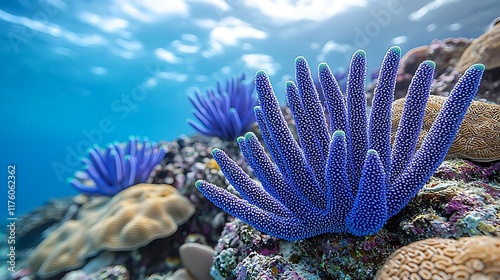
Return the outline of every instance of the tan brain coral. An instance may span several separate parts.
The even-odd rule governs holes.
[[[458,240],[434,238],[415,242],[399,249],[392,254],[378,272],[375,279],[379,280],[394,279],[474,279],[500,279],[500,238],[487,236],[464,237]]]
[[[167,185],[138,184],[123,191],[111,198],[103,197],[96,197],[83,205],[78,214],[77,219],[67,221],[45,239],[34,251],[29,261],[29,266],[40,278],[46,278],[82,266],[87,258],[91,257],[104,250],[112,251],[133,250],[146,245],[153,240],[169,236],[174,233],[179,225],[187,221],[194,213],[194,207],[188,199],[179,194],[174,187]]]
[[[500,160],[500,105],[483,102],[473,101],[466,114],[458,133],[447,154],[447,158],[461,158],[470,159],[479,162],[488,162]],[[418,145],[419,146],[433,123],[446,99],[445,97],[430,95],[428,101],[425,113],[423,126]],[[392,140],[394,140],[395,133],[401,117],[405,98],[395,100],[392,106]]]

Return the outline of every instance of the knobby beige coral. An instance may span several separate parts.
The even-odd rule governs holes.
[[[75,220],[69,220],[64,223],[44,240],[34,251],[29,261],[29,266],[40,278],[46,278],[82,266],[87,258],[94,256],[101,251],[120,251],[133,250],[148,244],[153,240],[169,236],[174,233],[179,225],[187,221],[195,211],[194,207],[188,199],[179,194],[174,187],[167,185],[140,184],[126,189],[111,198],[107,197],[95,197],[83,205]]]
[[[461,125],[458,133],[447,154],[447,158],[461,158],[468,159],[479,162],[488,162],[500,160],[500,105],[483,102],[473,101],[469,108]],[[439,113],[443,105],[447,98],[439,96],[431,95],[427,104],[422,130],[419,139],[418,147],[419,146]],[[393,102],[392,109],[392,140],[393,140],[402,114],[405,98],[401,98]]]
[[[457,240],[434,238],[415,242],[401,248],[394,252],[378,272],[375,279],[379,280],[384,279],[458,279],[500,279],[500,238],[487,236],[463,237]]]

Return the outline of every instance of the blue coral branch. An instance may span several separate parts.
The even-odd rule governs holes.
[[[328,65],[325,63],[320,63],[318,67],[319,79],[323,94],[326,100],[330,126],[330,133],[339,130],[346,131],[346,107],[342,93],[338,84]]]
[[[331,230],[333,232],[346,232],[346,217],[352,207],[354,200],[353,192],[348,179],[347,168],[347,147],[345,134],[342,130],[338,130],[333,133],[332,140],[330,144],[329,156],[326,165],[326,182],[328,182],[328,196],[326,212],[328,216],[332,221]]]
[[[300,236],[309,229],[297,218],[282,218],[274,214],[264,210],[244,200],[225,190],[205,181],[200,180],[196,182],[196,186],[205,197],[214,203],[214,204],[228,213],[250,224],[259,230],[270,234],[279,238],[288,239],[288,236]]]
[[[368,130],[368,148],[377,151],[383,166],[385,172],[386,180],[390,180],[391,168],[391,119],[391,110],[396,82],[397,71],[401,55],[401,49],[397,47],[390,48],[385,57],[380,70],[379,79],[375,89],[372,108],[370,114]]]
[[[260,106],[256,106],[254,109],[256,118],[261,134],[266,145],[270,151],[272,158],[276,164],[280,172],[284,178],[288,180],[287,170],[286,167],[285,162],[283,158],[275,144],[270,134],[266,124],[262,110]]]
[[[348,160],[350,181],[354,192],[356,194],[364,159],[368,147],[367,130],[366,107],[365,85],[366,67],[366,53],[360,50],[354,53],[349,68],[347,86],[347,100],[346,104],[347,114],[347,126],[346,131],[348,154],[352,155]]]
[[[253,180],[233,161],[220,149],[215,149],[211,152],[214,158],[225,174],[228,174],[227,179],[235,188],[244,199],[254,205],[262,209],[282,217],[290,217],[291,213],[278,201]]]
[[[310,69],[304,57],[299,56],[295,61],[296,76],[297,86],[299,90],[300,98],[303,104],[306,115],[309,119],[309,124],[310,130],[313,134],[315,139],[313,143],[316,153],[312,155],[315,159],[310,163],[313,168],[313,172],[317,175],[317,179],[324,178],[324,166],[321,166],[321,162],[325,162],[328,155],[330,136],[326,125],[326,121],[321,102],[313,80],[311,74]],[[312,153],[308,151],[310,158]]]
[[[431,61],[424,61],[417,70],[413,78],[416,82],[411,82],[409,89],[403,108],[403,113],[404,117],[400,120],[396,134],[391,154],[392,173],[390,182],[392,183],[404,170],[410,161],[414,153],[422,126],[426,107],[435,67],[435,63]]]
[[[383,164],[377,151],[370,149],[367,153],[363,168],[358,190],[354,203],[346,219],[346,226],[349,232],[357,236],[371,235],[379,231],[387,221],[386,180],[387,182]]]
[[[297,88],[293,82],[289,81],[285,85],[287,101],[295,121],[296,127],[299,137],[300,144],[307,162],[310,166],[316,180],[324,178],[324,160],[322,157],[323,151],[321,150],[315,130],[312,130],[310,124],[313,118],[305,111],[305,107],[302,103],[302,99],[299,95]],[[316,182],[323,185],[322,182]]]

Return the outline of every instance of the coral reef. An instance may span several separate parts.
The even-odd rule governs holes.
[[[475,163],[468,160],[456,159],[445,161],[436,171],[433,177],[445,180],[461,180],[468,183],[478,181],[485,183],[489,183],[493,181],[499,181],[500,169],[500,161],[493,162],[489,163],[482,163],[480,166],[479,163]]]
[[[238,279],[258,279],[275,280],[284,279],[305,280],[308,279],[298,274],[282,256],[276,255],[271,257],[261,255],[255,252],[251,252],[239,265],[239,270]]]
[[[327,65],[323,62],[319,67],[319,77],[326,98],[330,121],[330,131],[326,125],[323,110],[306,61],[303,57],[296,58],[296,70],[297,86],[292,82],[286,82],[287,99],[296,123],[301,148],[296,143],[286,125],[267,75],[262,70],[256,73],[256,88],[261,106],[256,108],[257,122],[276,165],[274,165],[253,133],[237,139],[245,158],[254,171],[262,186],[256,183],[221,150],[213,149],[212,154],[229,181],[244,199],[240,199],[227,191],[205,181],[199,181],[195,184],[206,197],[227,212],[274,236],[288,240],[298,240],[328,232],[348,232],[359,236],[377,233],[390,217],[398,213],[419,190],[439,166],[453,140],[464,115],[477,89],[484,65],[473,65],[464,75],[457,84],[420,148],[413,156],[422,121],[435,63],[428,61],[421,64],[411,84],[394,145],[391,150],[390,135],[391,123],[390,112],[400,54],[399,47],[391,47],[387,53],[382,64],[369,121],[366,117],[366,102],[364,94],[364,82],[366,67],[365,52],[359,51],[354,54],[349,71],[346,105],[335,80]]]
[[[191,185],[195,180],[211,174],[219,179],[220,173],[210,173],[218,168],[206,158],[213,146],[225,147],[240,164],[246,163],[230,144],[219,139],[195,136],[193,137],[182,137],[172,142],[162,143],[167,149],[165,160],[153,179],[157,183],[172,182],[191,200],[201,205],[190,220],[179,227],[176,233],[165,240],[159,239],[140,249],[116,254],[116,260],[108,269],[119,266],[118,272],[125,266],[131,279],[143,278],[154,280],[190,279],[188,278],[175,278],[171,273],[181,265],[177,255],[179,244],[192,240],[211,245],[220,237],[217,247],[216,263],[212,269],[216,271],[223,267],[227,268],[225,279],[237,279],[242,269],[240,264],[253,250],[270,259],[280,254],[287,261],[286,268],[295,270],[299,275],[308,279],[360,279],[373,278],[377,270],[382,264],[385,258],[398,248],[411,242],[431,237],[454,238],[476,234],[485,234],[500,236],[500,219],[497,215],[500,211],[500,162],[479,165],[466,160],[445,161],[437,170],[431,180],[408,205],[401,214],[396,216],[377,234],[367,237],[355,237],[345,234],[327,234],[292,243],[281,241],[260,232],[237,219],[226,225],[226,230],[221,234],[227,215],[205,199],[194,187],[186,184],[188,176]],[[288,108],[283,108],[282,112],[290,127],[294,128],[294,121]],[[17,277],[28,274],[27,269],[20,269]],[[74,216],[73,211],[69,209],[67,213],[59,216]],[[258,257],[254,261],[265,263],[266,259]],[[27,229],[27,234],[34,235],[37,231]],[[70,203],[57,202],[58,208]],[[19,267],[24,267],[20,254]],[[198,234],[185,235],[203,231],[203,237]],[[176,274],[175,277],[183,277],[187,275]],[[167,175],[175,173],[174,179]],[[40,212],[47,212],[40,208]]]
[[[250,226],[245,224],[239,220],[235,219],[235,220],[226,224],[219,240],[215,248],[216,254],[211,270],[211,274],[214,279],[231,279],[231,277],[235,277],[235,271],[237,268],[238,263],[242,262],[245,258],[253,252],[260,254],[258,255],[268,256],[276,253],[279,249],[279,240],[276,238],[266,234],[261,233]]]
[[[397,249],[412,242],[432,237],[455,238],[477,234],[500,236],[500,173],[500,162],[479,165],[466,160],[449,160],[443,162],[429,182],[398,216],[393,217],[385,227],[375,235],[364,237],[356,237],[345,234],[326,234],[292,243],[279,241],[276,252],[268,256],[283,255],[299,275],[305,276],[307,272],[312,273],[322,279],[372,279],[378,269],[389,255]],[[219,240],[220,244],[216,248],[216,261],[213,267],[213,276],[223,272],[225,279],[237,279],[239,274],[238,264],[253,250],[259,252],[260,247],[238,246],[242,243],[251,244],[239,241],[243,238],[258,240],[267,235],[254,230],[246,224],[236,219],[227,225]],[[482,231],[470,230],[467,217],[476,217],[479,212],[482,219],[476,224]],[[282,110],[290,128],[294,125],[290,110]],[[452,216],[446,209],[453,209],[461,204],[466,204],[461,208],[468,207],[467,211],[455,212]],[[306,279],[315,279],[309,275]],[[286,247],[292,248],[285,252]],[[245,232],[239,229],[245,227]],[[251,235],[246,233],[252,231]]]
[[[124,266],[120,265],[115,265],[117,266],[113,266],[105,267],[94,273],[85,277],[84,279],[91,280],[126,280],[130,279],[130,276],[128,271]],[[63,280],[68,280],[70,279],[63,278]]]
[[[195,181],[201,179],[210,179],[227,186],[228,184],[215,161],[209,158],[210,151],[216,146],[223,147],[234,157],[241,156],[234,144],[220,139],[216,137],[210,138],[199,135],[189,136],[182,136],[171,142],[160,142],[161,146],[166,150],[166,155],[160,165],[153,170],[151,181],[156,184],[163,184],[170,183],[183,195],[196,205],[195,213],[187,222],[179,226],[177,231],[171,236],[154,240],[149,244],[136,250],[117,253],[117,257],[112,267],[118,265],[126,268],[130,279],[146,278],[155,279],[188,279],[185,270],[172,275],[182,264],[179,258],[179,247],[185,242],[196,242],[212,246],[216,244],[224,225],[227,221],[228,215],[222,212],[202,195],[194,185]],[[60,210],[62,216],[58,223],[67,219],[74,219],[78,217],[79,208],[84,201],[77,204],[58,200],[56,205],[62,205]],[[35,245],[48,234],[54,230],[42,234],[42,229],[35,229],[26,228],[27,235],[35,237],[34,242],[30,247]],[[23,252],[30,253],[34,249],[30,249],[19,252],[19,267],[26,267],[24,256]],[[46,213],[53,208],[49,205],[32,215],[28,220],[38,219],[39,213]],[[90,273],[77,270],[78,274],[90,277]],[[61,273],[49,279],[59,279],[65,274]],[[58,224],[46,224],[51,228],[57,228]],[[240,163],[245,166],[245,161],[241,157]],[[249,173],[251,168],[245,168]],[[192,261],[198,262],[198,258]],[[28,269],[26,274],[30,275]]]
[[[218,80],[216,92],[212,89],[207,90],[206,94],[201,94],[199,90],[195,90],[194,94],[189,96],[190,101],[195,109],[194,114],[199,123],[188,118],[188,123],[201,134],[209,136],[215,136],[225,140],[233,140],[237,137],[248,131],[255,121],[253,109],[258,103],[257,99],[254,93],[254,85],[253,81],[248,82],[245,78],[244,72],[238,77],[234,77],[226,81],[226,86],[222,87],[222,82]]]
[[[102,271],[112,271],[115,266],[119,272],[125,267],[130,279],[144,278],[154,280],[190,279],[184,274],[170,274],[181,265],[176,253],[180,244],[192,240],[211,245],[220,237],[213,272],[220,270],[225,271],[225,279],[237,279],[242,272],[241,262],[254,250],[267,258],[254,258],[256,267],[273,267],[264,265],[274,263],[265,261],[281,254],[286,262],[286,268],[295,270],[297,274],[308,279],[371,279],[386,258],[398,248],[411,242],[431,237],[456,238],[473,234],[485,234],[500,236],[500,219],[497,215],[500,211],[500,162],[479,165],[466,160],[445,161],[437,170],[431,180],[408,205],[401,214],[396,216],[376,235],[365,237],[354,237],[347,234],[327,234],[292,243],[273,238],[236,219],[227,225],[221,236],[221,231],[227,216],[204,198],[194,187],[186,184],[186,176],[191,183],[197,178],[202,178],[217,168],[206,158],[212,146],[225,147],[239,163],[245,164],[239,154],[227,143],[217,138],[195,137],[182,137],[172,142],[162,144],[167,148],[167,155],[153,180],[157,183],[169,181],[174,183],[192,201],[196,201],[203,210],[197,209],[194,216],[186,223],[180,226],[177,232],[165,240],[159,239],[140,249],[128,252],[118,253],[114,264]],[[294,121],[288,108],[283,108],[282,112],[290,127],[294,127]],[[203,232],[203,236],[193,234],[186,236],[186,233]],[[15,275],[28,274],[25,268]],[[28,230],[28,235],[33,235],[37,232]],[[24,268],[23,261],[19,258],[19,265]],[[174,172],[176,176],[172,178],[168,175]],[[66,216],[74,216],[70,210]],[[477,225],[474,231],[469,225]],[[461,211],[449,212],[455,208]],[[215,173],[210,176],[220,176]]]
[[[347,234],[328,234],[324,236],[318,236],[305,240],[301,241],[296,245],[297,249],[294,254],[301,257],[307,263],[315,263],[320,279],[372,279],[376,273],[378,266],[382,264],[386,258],[400,246],[400,242],[394,234],[384,229],[371,236],[357,237]],[[297,272],[302,273],[302,269]]]
[[[399,217],[399,227],[401,238],[409,240],[415,240],[423,238],[430,238],[438,236],[442,238],[458,238],[463,236],[484,235],[500,236],[500,216],[500,204],[498,200],[500,196],[499,175],[500,167],[498,163],[488,167],[482,167],[467,161],[459,160],[446,161],[437,171],[435,175],[426,186]]]
[[[33,253],[29,261],[29,266],[40,277],[45,278],[50,277],[62,272],[82,266],[85,260],[103,250],[114,251],[124,251],[133,250],[143,246],[156,239],[172,235],[177,229],[178,225],[182,224],[188,220],[194,212],[194,207],[187,199],[179,194],[176,189],[168,185],[156,185],[140,184],[119,193],[112,198],[104,197],[95,197],[81,207],[76,218],[66,221],[40,244]]]
[[[103,195],[112,196],[125,189],[133,185],[147,181],[154,167],[162,161],[165,155],[165,149],[157,144],[146,139],[140,140],[132,136],[124,147],[119,143],[109,144],[107,148],[103,151],[100,147],[96,146],[89,150],[89,157],[81,159],[85,165],[84,172],[79,171],[74,174],[74,178],[68,178],[70,184],[83,193],[93,195]]]
[[[182,137],[172,142],[164,143],[167,153],[165,159],[154,174],[152,181],[157,184],[170,184],[177,188],[181,194],[188,198],[196,207],[192,220],[191,218],[185,226],[188,232],[202,234],[206,239],[207,243],[213,246],[217,241],[228,217],[228,215],[222,212],[209,201],[199,192],[195,186],[197,180],[210,178],[211,181],[217,182],[221,185],[228,186],[228,183],[217,164],[209,156],[213,147],[224,147],[233,157],[241,157],[240,153],[235,148],[233,143],[214,137],[210,138],[199,135],[191,137]],[[242,158],[238,162],[245,166],[245,162]],[[251,172],[247,165],[244,170]]]
[[[466,237],[456,240],[436,238],[428,239],[412,243],[395,251],[376,275],[376,280],[395,279],[500,279],[500,238],[496,237],[480,236],[474,237]]]
[[[64,262],[73,260],[72,254],[81,252],[81,237],[92,238],[86,233],[97,224],[113,226],[103,210],[111,199],[92,195],[122,195],[133,176],[119,176],[128,172],[127,168],[134,169],[127,151],[137,147],[136,159],[153,148],[159,163],[156,167],[145,164],[136,164],[136,173],[146,174],[140,181],[151,183],[172,185],[196,207],[192,218],[176,226],[176,231],[167,237],[144,237],[150,241],[136,247],[116,250],[103,247],[80,257],[78,265],[64,268],[47,279],[113,279],[190,280],[212,277],[216,279],[373,279],[378,271],[380,279],[386,279],[387,265],[402,278],[416,267],[422,272],[431,267],[427,261],[421,268],[416,262],[420,253],[415,255],[407,250],[420,240],[428,238],[447,238],[435,246],[442,252],[457,248],[458,238],[480,235],[493,236],[497,238],[481,237],[484,241],[467,241],[461,250],[468,255],[475,254],[468,250],[475,244],[490,242],[484,252],[498,255],[497,246],[500,233],[500,165],[497,142],[498,105],[472,102],[463,122],[445,160],[430,179],[399,213],[390,218],[376,234],[358,237],[347,233],[325,233],[295,242],[288,242],[259,231],[246,223],[229,215],[210,202],[195,186],[196,180],[204,180],[227,189],[230,194],[247,199],[233,179],[224,177],[227,167],[211,158],[211,151],[215,146],[225,151],[230,158],[253,180],[251,184],[269,184],[268,175],[255,165],[255,149],[264,144],[259,138],[274,144],[269,129],[260,131],[253,120],[239,133],[234,133],[230,139],[202,135],[182,136],[171,142],[156,143],[134,139],[125,144],[111,144],[104,150],[97,148],[91,149],[84,163],[94,169],[76,173],[73,182],[78,189],[91,196],[81,194],[71,200],[61,199],[53,201],[20,218],[16,226],[16,274],[1,273],[1,279],[39,279],[41,271],[29,267],[27,263],[41,240],[55,240],[66,227],[70,230],[61,235],[63,246],[54,241],[45,251],[54,250]],[[454,38],[434,41],[429,45],[409,51],[401,60],[401,65],[396,76],[395,99],[406,96],[413,75],[423,61],[432,60],[437,63],[430,93],[448,97],[460,76],[458,69],[478,61],[487,65],[476,98],[500,103],[500,67],[490,69],[497,58],[491,35],[498,36],[490,30],[499,26],[492,23],[492,28],[479,39]],[[298,90],[288,82],[289,104],[296,106],[278,108],[286,121],[282,131],[289,130],[293,139],[306,148],[307,136],[300,118],[295,117],[309,106],[308,92],[298,83]],[[253,85],[240,76],[218,84],[211,94],[224,96],[216,104],[231,92],[248,92]],[[431,96],[427,104],[417,149],[433,122],[445,99]],[[487,269],[499,267],[498,259],[478,261],[480,256],[461,265],[472,277],[499,277],[472,272],[477,268]],[[395,137],[405,100],[393,102],[392,142]],[[340,89],[344,89],[347,80],[343,71],[333,71]],[[367,86],[367,105],[371,106],[376,86],[375,81]],[[331,128],[327,131],[338,140],[344,138],[347,146],[349,133],[333,133],[337,128]],[[325,104],[326,124],[336,126],[328,111],[326,99],[321,99],[321,105]],[[468,49],[482,52],[492,50],[493,55],[484,55],[481,62]],[[324,78],[314,81],[319,98],[323,98],[321,83],[325,84]],[[252,106],[257,105],[256,95],[252,94],[254,104],[243,110],[253,118]],[[202,274],[195,278],[193,272],[199,264],[203,264]],[[253,132],[235,142],[229,141],[249,130]],[[453,277],[455,266],[449,266],[445,277]],[[202,129],[213,130],[201,120],[196,120]],[[184,247],[193,249],[187,258],[182,252]],[[313,163],[315,153],[302,154]],[[48,262],[55,258],[49,254],[44,256],[43,262]],[[130,226],[131,232],[140,232],[140,226]],[[143,200],[142,206],[154,210],[152,205]],[[202,106],[203,112],[209,114],[211,108]],[[382,74],[378,80],[383,86],[385,78]],[[202,101],[195,96],[190,97],[201,105]],[[9,249],[3,244],[0,248],[2,253]],[[257,113],[262,118],[263,108],[258,108]],[[66,224],[80,223],[74,229]],[[60,252],[62,247],[67,248],[68,254]],[[204,269],[211,263],[210,274]],[[243,148],[248,164],[238,146]],[[272,144],[265,153],[273,152]],[[400,261],[407,262],[405,266],[399,267]],[[87,224],[82,223],[84,217],[89,218]],[[146,231],[160,233],[163,229]],[[473,160],[454,159],[456,156]],[[226,116],[227,126],[232,118]],[[440,245],[450,243],[446,249]],[[424,67],[433,66],[429,61]],[[253,182],[256,176],[261,182]],[[379,270],[385,261],[386,267]]]
[[[476,101],[473,100],[467,111],[457,134],[447,154],[447,158],[461,158],[470,159],[479,162],[490,162],[500,160],[500,105]],[[446,99],[443,97],[430,95],[428,100],[425,111],[422,128],[417,146],[419,147],[438,115]],[[393,102],[392,107],[392,129],[391,136],[393,143],[394,141],[398,125],[401,120],[405,98],[401,98]]]
[[[485,166],[480,166],[465,160],[451,160],[443,163],[431,179],[399,214],[389,220],[382,230],[372,236],[358,237],[347,234],[324,234],[296,242],[275,241],[278,249],[267,255],[270,259],[277,255],[285,256],[288,265],[300,275],[304,276],[308,273],[313,273],[321,279],[372,279],[387,257],[399,248],[412,242],[428,238],[458,238],[477,235],[488,235],[500,237],[500,162]],[[216,255],[212,275],[220,273],[227,279],[237,279],[241,266],[241,262],[253,251],[259,252],[268,246],[258,247],[241,239],[259,240],[263,236],[269,236],[256,230],[237,219],[227,224],[216,248]],[[264,259],[255,259],[256,262],[264,262]],[[257,267],[263,264],[253,264]],[[306,279],[312,279],[309,275]]]

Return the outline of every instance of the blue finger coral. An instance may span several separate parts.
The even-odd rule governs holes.
[[[71,185],[83,193],[93,195],[101,195],[112,196],[125,189],[133,185],[146,182],[155,166],[159,164],[165,158],[166,150],[155,142],[151,142],[146,139],[141,140],[131,137],[126,145],[119,143],[109,144],[107,148],[103,150],[99,147],[95,146],[88,151],[88,158],[83,158],[84,171],[79,171],[75,173],[74,178],[67,179]]]
[[[306,60],[301,56],[295,60],[296,82],[286,82],[287,101],[296,123],[299,143],[295,141],[282,114],[268,77],[264,71],[258,71],[255,79],[256,89],[261,107],[255,107],[256,118],[272,159],[267,156],[263,147],[252,132],[238,139],[241,151],[260,182],[256,183],[232,160],[221,149],[213,149],[212,154],[229,181],[240,194],[240,198],[223,189],[205,181],[197,181],[196,186],[214,204],[258,229],[273,236],[288,240],[298,240],[329,232],[347,232],[357,236],[374,234],[384,226],[388,219],[398,213],[417,193],[429,179],[443,160],[455,136],[467,109],[477,91],[484,69],[483,65],[477,64],[470,67],[455,86],[420,148],[416,151],[417,140],[421,127],[435,66],[433,61],[424,61],[418,68],[409,88],[406,101],[394,144],[391,147],[391,108],[401,51],[399,47],[393,47],[388,50],[382,64],[371,110],[367,118],[365,90],[366,60],[364,51],[358,51],[353,55],[350,66],[345,100],[334,77],[326,63],[319,64],[319,80],[326,99],[329,121],[327,122]]]
[[[212,89],[207,90],[206,94],[202,94],[196,89],[193,95],[188,96],[194,108],[194,114],[198,122],[188,118],[188,123],[196,130],[202,134],[209,136],[215,136],[225,140],[234,140],[250,129],[255,122],[255,117],[252,109],[259,103],[256,94],[254,94],[254,83],[245,80],[245,74],[243,73],[238,77],[234,77],[226,81],[225,87],[223,87],[222,82],[218,80],[216,92]]]

